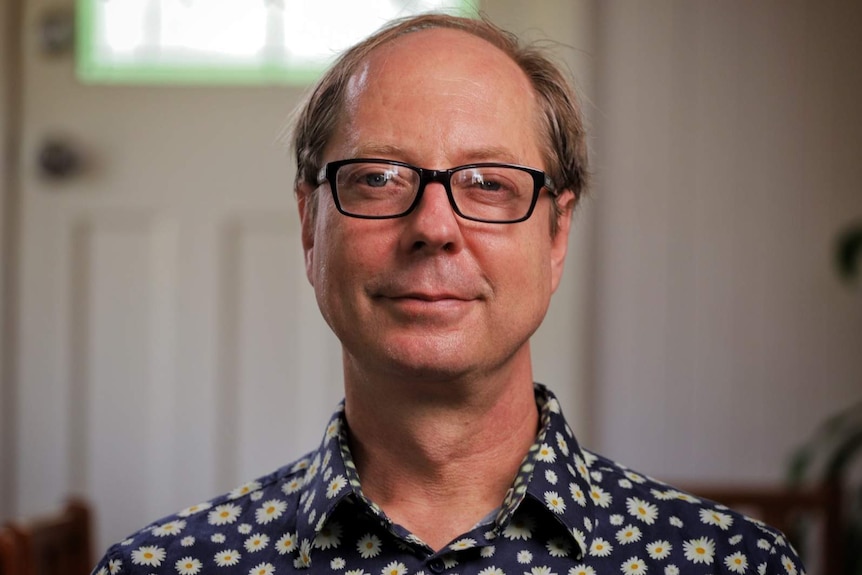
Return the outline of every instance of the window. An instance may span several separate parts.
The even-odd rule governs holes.
[[[391,19],[434,10],[473,16],[476,12],[474,0],[77,0],[77,71],[81,81],[93,83],[204,83],[301,84],[313,82],[339,52],[372,32]]]

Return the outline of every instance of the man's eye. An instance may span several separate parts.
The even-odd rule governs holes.
[[[474,177],[474,185],[484,191],[498,191],[503,187],[500,183],[496,181],[483,178],[480,176],[476,176],[478,177]]]
[[[382,172],[377,173],[372,173],[364,175],[359,181],[363,184],[372,187],[383,187],[392,177],[392,173]]]

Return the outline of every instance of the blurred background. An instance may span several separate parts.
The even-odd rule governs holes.
[[[279,137],[314,72],[256,63],[257,75],[244,73],[235,53],[226,60],[230,73],[202,74],[200,62],[171,79],[156,60],[123,77],[121,56],[97,62],[83,33],[99,34],[99,27],[78,28],[76,65],[73,0],[7,0],[0,4],[0,132],[0,248],[3,258],[0,270],[0,521],[55,510],[70,493],[85,496],[96,509],[98,551],[149,521],[210,497],[292,460],[315,446],[341,393],[340,348],[320,318],[304,273],[292,188],[294,166]],[[534,344],[536,378],[556,390],[582,444],[660,479],[681,483],[768,484],[784,480],[792,454],[826,418],[862,400],[862,280],[843,278],[836,268],[836,241],[862,219],[862,3],[840,1],[484,1],[478,6],[500,26],[547,43],[573,73],[590,126],[593,191],[577,212],[566,276]],[[284,11],[291,0],[272,1],[266,10]],[[79,1],[78,19],[93,8]]]

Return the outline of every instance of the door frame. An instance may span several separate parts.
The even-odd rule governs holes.
[[[0,263],[0,362],[0,463],[0,521],[11,518],[15,512],[16,488],[14,480],[17,461],[15,442],[16,429],[15,356],[15,325],[18,227],[16,215],[19,196],[19,169],[21,109],[22,23],[23,0],[6,0],[0,4],[0,100]]]

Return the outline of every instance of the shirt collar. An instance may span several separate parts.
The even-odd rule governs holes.
[[[492,527],[484,532],[489,544],[504,531],[527,496],[540,503],[543,510],[561,525],[579,548],[581,557],[585,556],[596,522],[589,466],[591,456],[582,451],[562,413],[557,398],[544,385],[536,383],[535,396],[540,415],[540,430],[503,502]],[[385,528],[404,538],[406,533],[392,522],[378,506],[363,495],[358,476],[349,447],[343,400],[330,420],[319,448],[311,454],[304,478],[298,511],[297,540],[301,546],[310,549],[315,538],[340,504],[347,500],[358,502],[370,513],[378,517]]]

